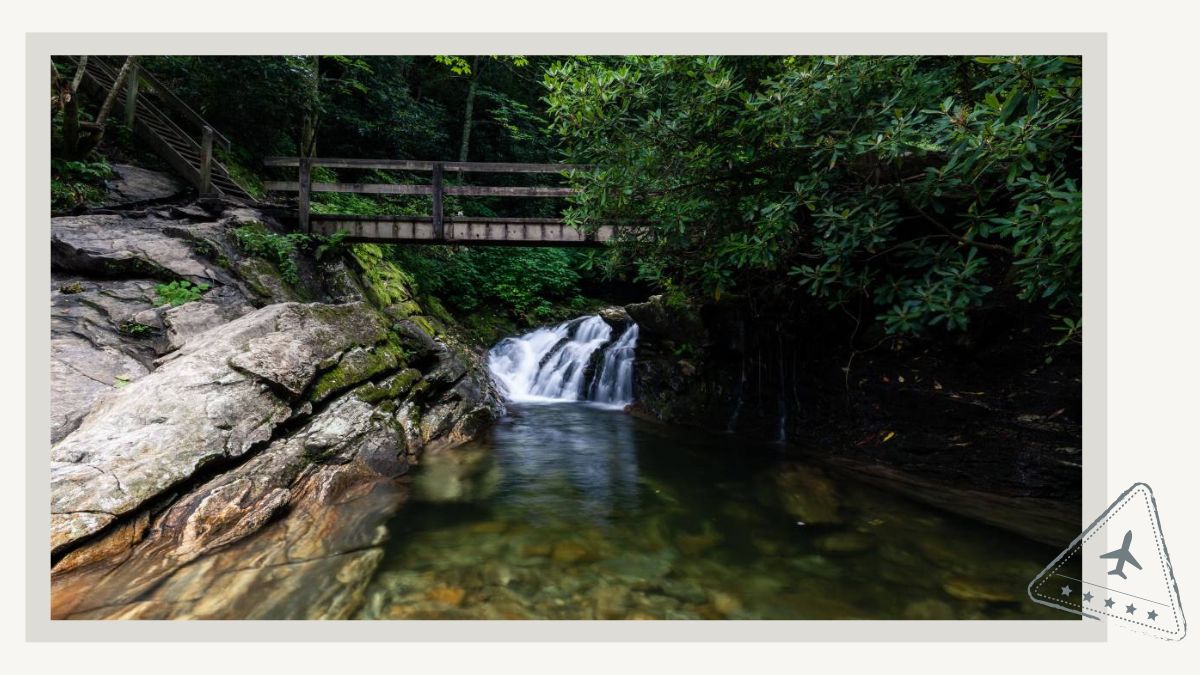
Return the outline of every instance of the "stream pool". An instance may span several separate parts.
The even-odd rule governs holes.
[[[480,619],[1071,619],[1071,615],[1034,604],[1026,595],[1027,584],[1058,551],[979,523],[940,512],[811,466],[780,460],[778,446],[749,444],[739,436],[683,430],[642,421],[619,410],[584,402],[512,403],[508,416],[475,443],[427,455],[412,476],[412,498],[388,526],[392,536],[386,557],[367,590],[361,618]]]

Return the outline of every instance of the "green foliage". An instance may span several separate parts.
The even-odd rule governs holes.
[[[302,233],[277,234],[269,231],[262,224],[254,223],[235,228],[232,232],[235,243],[240,251],[246,254],[264,259],[275,265],[284,281],[293,285],[300,284],[299,271],[295,256],[297,249],[309,246],[312,240],[309,235]]]
[[[340,230],[327,237],[316,236],[320,243],[314,248],[314,257],[319,261],[325,260],[332,255],[340,253],[349,234],[350,233],[344,230]]]
[[[99,202],[104,196],[104,181],[113,175],[112,168],[104,158],[96,161],[67,161],[56,158],[51,162],[51,208],[53,212],[64,212],[83,205]]]
[[[545,72],[546,102],[553,132],[563,141],[569,160],[601,167],[573,177],[579,189],[567,218],[588,227],[605,218],[646,223],[643,234],[626,233],[617,247],[616,265],[632,265],[641,279],[666,287],[674,283],[692,295],[716,298],[732,293],[788,298],[800,291],[855,314],[866,300],[889,333],[917,333],[937,327],[964,330],[973,311],[1002,291],[1041,308],[1078,316],[1081,290],[1081,64],[1077,58],[1031,56],[998,58],[845,56],[837,57],[582,57],[558,63]]]
[[[178,280],[165,284],[156,284],[155,291],[160,304],[168,304],[172,306],[179,306],[192,301],[199,300],[210,287],[205,284],[194,284],[185,280]]]
[[[220,148],[215,148],[214,153],[217,159],[224,165],[232,179],[244,188],[255,199],[262,200],[266,195],[263,179],[249,167],[253,160],[248,152],[243,148],[239,148],[232,151],[226,151]]]
[[[443,247],[423,249],[394,247],[390,252],[411,275],[419,293],[425,296],[436,296],[459,314],[502,310],[527,323],[547,320],[553,317],[555,305],[574,303],[579,297],[578,253],[569,249],[486,247],[475,248]]]
[[[134,321],[126,321],[121,324],[120,329],[121,333],[137,338],[148,336],[154,332],[153,327]],[[182,305],[185,301],[178,303]]]

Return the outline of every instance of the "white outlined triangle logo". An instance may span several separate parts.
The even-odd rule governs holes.
[[[1179,640],[1186,634],[1186,624],[1175,579],[1162,532],[1155,500],[1149,485],[1137,483],[1124,493],[1065,550],[1029,584],[1029,595],[1036,602],[1091,618],[1111,621],[1133,630],[1167,640]]]

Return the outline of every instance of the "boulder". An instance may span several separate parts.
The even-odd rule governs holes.
[[[411,319],[405,319],[392,324],[392,330],[396,335],[401,346],[409,352],[411,361],[415,363],[424,362],[438,355],[443,349],[430,333],[425,330],[420,324]]]
[[[291,404],[316,376],[318,363],[352,347],[374,344],[385,337],[383,322],[370,308],[360,304],[338,306],[275,304],[202,334],[166,358],[158,369],[104,400],[84,418],[79,427],[51,449],[52,549],[58,549],[98,530],[106,522],[131,511],[194,475],[204,464],[240,456],[255,445],[269,441],[277,426],[292,416]]]
[[[782,466],[771,474],[772,485],[763,497],[767,503],[777,502],[788,515],[807,525],[820,525],[837,524],[843,521],[840,515],[840,497],[836,487],[823,471],[814,467],[793,464]]]
[[[209,285],[234,283],[234,279],[227,271],[198,254],[183,231],[173,231],[162,218],[149,214],[130,215],[91,214],[76,216],[53,218],[51,232],[52,269],[100,278],[141,278],[166,280],[183,279],[193,283]],[[202,224],[189,224],[186,232],[194,236],[215,238],[223,235],[223,225],[217,222]]]
[[[52,615],[56,618],[348,618],[356,613],[382,554],[388,522],[407,495],[407,483],[398,480],[423,453],[468,441],[494,420],[501,405],[477,355],[443,340],[444,332],[411,300],[402,271],[392,266],[385,280],[357,266],[296,255],[300,282],[285,282],[273,262],[247,256],[231,240],[229,228],[270,222],[256,209],[212,202],[53,219],[51,472]],[[161,304],[153,287],[176,278],[212,286],[199,300],[172,307]],[[386,299],[387,314],[361,300],[366,296]],[[292,302],[312,298],[350,302],[346,304]]]
[[[183,183],[172,175],[127,164],[115,164],[111,166],[115,176],[106,181],[106,193],[101,205],[108,206],[125,206],[168,199],[178,196],[187,189]]]
[[[707,343],[707,332],[698,314],[687,308],[666,305],[661,295],[653,295],[646,302],[630,304],[624,307],[628,316],[639,325],[639,337],[645,342],[651,344],[660,340],[668,340],[673,342],[699,345]]]
[[[598,313],[601,318],[613,328],[613,336],[615,340],[625,329],[635,321],[624,307],[616,306],[602,308]]]

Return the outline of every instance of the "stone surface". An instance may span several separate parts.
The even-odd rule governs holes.
[[[126,385],[148,373],[158,352],[154,341],[161,322],[153,301],[153,284],[146,281],[90,281],[67,275],[54,275],[51,286],[51,443],[57,442],[77,426],[86,412],[104,395]]]
[[[234,278],[217,264],[199,255],[188,237],[223,237],[223,223],[186,224],[186,229],[172,229],[181,225],[152,213],[134,215],[94,214],[54,218],[52,223],[51,244],[52,267],[57,270],[102,278],[136,277],[166,280],[181,279],[208,285],[234,283]]]
[[[786,513],[806,525],[834,524],[842,522],[839,513],[840,499],[834,484],[821,470],[810,466],[793,464],[783,466],[770,476],[776,485],[766,493],[777,496],[782,502],[781,506]]]
[[[60,548],[97,529],[87,514],[121,516],[188,478],[207,463],[235,458],[271,438],[277,426],[292,416],[291,402],[280,390],[298,396],[316,374],[317,363],[351,347],[372,344],[384,338],[383,322],[368,307],[359,304],[338,306],[283,304],[269,306],[197,337],[172,354],[158,369],[102,401],[71,434],[51,449],[51,508],[59,520],[52,532],[52,549]]]
[[[314,261],[298,256],[299,282],[286,283],[272,262],[244,255],[232,241],[231,228],[268,220],[256,210],[217,202],[52,220],[52,550],[52,615],[61,618],[346,618],[359,610],[366,585],[382,557],[387,522],[408,496],[407,483],[398,480],[427,449],[448,448],[473,436],[494,419],[501,405],[476,357],[438,337],[404,287],[399,270],[389,270],[389,301],[402,295],[411,328],[396,334],[365,298],[362,266],[326,261],[329,279]],[[176,278],[212,285],[200,300],[173,307],[161,305],[153,286]],[[416,340],[421,356],[410,364],[402,340]],[[334,383],[314,395],[318,381]],[[329,302],[291,302],[299,297]]]
[[[79,568],[69,555],[57,566],[54,581],[55,614],[62,617],[88,617],[102,609],[115,617],[132,611],[141,618],[311,618],[324,603],[349,601],[344,595],[358,593],[377,560],[386,532],[383,525],[404,499],[404,489],[389,479],[406,468],[394,421],[385,412],[348,396],[318,414],[291,436],[280,438],[246,462],[198,486],[153,520],[140,541],[129,547],[130,535],[119,529],[101,542],[105,549],[131,548],[125,556]],[[329,601],[314,597],[316,588],[330,588]],[[324,618],[341,616],[336,608],[315,615]],[[380,464],[384,456],[391,456],[392,465]],[[96,579],[103,578],[102,592],[96,589]]]
[[[627,310],[624,307],[616,306],[602,308],[598,313],[601,318],[613,328],[615,337],[621,333],[634,321]]]
[[[106,181],[106,193],[102,204],[106,206],[128,205],[168,199],[178,196],[186,190],[186,186],[172,175],[127,164],[113,164],[112,168],[115,176]]]

